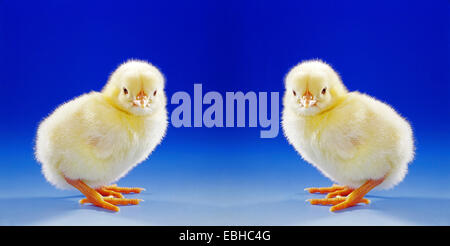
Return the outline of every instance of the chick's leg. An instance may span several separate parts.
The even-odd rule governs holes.
[[[94,189],[93,189],[80,180],[73,180],[66,177],[65,176],[65,180],[71,185],[78,189],[81,193],[85,195],[87,197],[84,199],[80,200],[80,203],[84,203],[88,201],[94,205],[100,207],[117,212],[119,211],[119,208],[110,203],[106,202],[103,198],[101,194],[99,193]]]
[[[341,210],[346,208],[354,206],[358,203],[362,201],[364,196],[371,190],[380,184],[384,181],[384,176],[383,178],[376,180],[369,180],[361,186],[349,194],[346,198],[346,200],[330,208],[330,211],[334,212],[335,211]],[[370,204],[370,201],[366,199],[365,200],[367,200]]]
[[[143,200],[139,199],[128,199],[122,198],[123,196],[119,193],[114,193],[108,192],[101,188],[95,190],[90,187],[80,180],[73,180],[65,178],[67,182],[76,188],[87,197],[79,202],[83,204],[86,203],[91,203],[96,206],[111,210],[117,212],[120,210],[116,205],[136,205]],[[116,197],[103,197],[97,190],[99,190],[105,195],[111,195]]]
[[[344,190],[346,189],[341,190],[341,194],[349,193],[348,197],[335,197],[329,198],[329,197],[322,199],[311,199],[307,200],[313,205],[335,205],[329,209],[333,212],[357,205],[359,203],[363,203],[367,204],[371,201],[363,197],[371,190],[378,185],[383,182],[384,178],[376,180],[369,180],[360,187],[354,190],[350,189]],[[342,195],[335,193],[331,195]]]

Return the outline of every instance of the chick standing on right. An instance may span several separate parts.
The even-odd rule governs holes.
[[[311,193],[329,193],[325,199],[310,199],[311,204],[333,205],[329,211],[336,211],[350,207],[360,203],[370,203],[364,196],[374,188],[385,189],[390,188],[402,181],[406,174],[408,165],[412,160],[414,155],[414,144],[412,130],[408,122],[389,106],[367,95],[356,92],[348,92],[337,73],[327,64],[317,59],[303,62],[291,69],[286,78],[285,85],[286,89],[283,101],[282,125],[285,136],[303,158],[317,168],[327,177],[339,184],[324,188],[306,188]]]

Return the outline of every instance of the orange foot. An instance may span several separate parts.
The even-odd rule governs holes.
[[[125,193],[138,193],[144,189],[138,188],[123,188],[115,186],[105,186],[97,189],[93,189],[80,180],[73,180],[65,178],[67,182],[76,188],[87,197],[80,200],[80,203],[91,203],[96,206],[100,207],[117,212],[121,209],[114,205],[135,205],[144,200],[138,199],[125,199],[120,192]],[[101,195],[110,196],[114,197],[104,197]],[[109,189],[113,187],[115,189]]]
[[[123,198],[125,197],[121,194],[138,193],[146,189],[142,188],[133,188],[119,187],[118,188],[116,184],[115,184],[108,186],[104,186],[96,189],[97,192],[104,196],[112,196],[116,198]]]
[[[350,188],[345,186],[341,186],[333,185],[332,187],[322,188],[311,188],[305,189],[312,193],[328,193],[327,197],[323,199],[311,199],[307,200],[313,205],[335,205],[330,208],[332,212],[340,210],[354,206],[360,203],[370,204],[370,200],[364,198],[365,195],[371,190],[384,181],[384,178],[376,180],[369,180],[360,187],[354,190]],[[349,195],[346,197],[339,197],[342,195]]]
[[[306,188],[305,190],[310,192],[311,193],[322,193],[320,194],[328,193],[326,197],[327,198],[332,198],[338,196],[345,196],[351,193],[354,189],[351,188],[347,186],[341,186],[334,184],[330,187],[316,188],[314,187],[310,188]]]

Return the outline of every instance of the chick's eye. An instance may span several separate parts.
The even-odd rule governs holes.
[[[327,91],[327,87],[326,87],[322,89],[321,94],[324,95]]]
[[[296,96],[296,93],[294,89],[293,91],[293,95]]]
[[[123,91],[126,96],[128,94],[128,90],[125,88],[123,88]]]
[[[153,93],[153,96],[156,96],[157,92],[157,91],[156,89]]]

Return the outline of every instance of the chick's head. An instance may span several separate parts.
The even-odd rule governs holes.
[[[130,60],[119,66],[111,75],[108,82],[102,92],[109,100],[115,106],[122,110],[135,115],[149,115],[166,106],[166,98],[164,92],[164,78],[161,72],[154,66],[144,61],[134,60]]]
[[[327,64],[318,60],[310,60],[299,64],[290,70],[285,79],[285,86],[286,90],[284,96],[284,105],[299,115],[306,116],[316,115],[332,107],[343,97],[347,94],[347,90],[343,84],[338,74]]]

